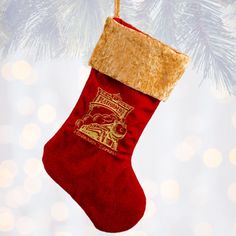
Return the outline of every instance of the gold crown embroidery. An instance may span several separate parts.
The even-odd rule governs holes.
[[[96,145],[100,148],[110,153],[115,155],[118,149],[118,141],[124,138],[127,132],[127,125],[125,121],[127,116],[134,108],[123,101],[120,95],[120,93],[116,94],[111,94],[100,88],[98,88],[97,94],[93,101],[89,105],[89,110],[82,118],[77,120],[75,124],[76,125],[75,134],[92,143]]]

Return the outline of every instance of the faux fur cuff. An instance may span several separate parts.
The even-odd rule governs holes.
[[[189,60],[188,56],[178,51],[150,36],[141,32],[138,32],[119,23],[111,17],[108,17],[105,24],[103,32],[95,48],[89,61],[89,65],[101,72],[139,91],[164,101],[167,99],[176,83],[181,77],[185,70],[187,64]]]

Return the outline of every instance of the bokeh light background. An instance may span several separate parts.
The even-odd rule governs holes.
[[[177,85],[168,100],[159,106],[145,130],[137,145],[132,159],[133,167],[146,194],[147,200],[147,208],[144,216],[136,226],[127,232],[114,234],[122,236],[236,236],[236,98],[216,89],[210,84],[206,82],[198,86],[202,76],[195,72],[190,64],[184,75]],[[41,158],[44,144],[58,130],[70,113],[79,97],[90,71],[85,60],[73,60],[65,59],[45,60],[36,62],[24,56],[20,51],[0,61],[0,105],[1,109],[0,128],[0,235],[13,236],[22,235],[45,236],[94,236],[111,235],[96,230],[84,212],[71,197],[52,180],[44,171]]]

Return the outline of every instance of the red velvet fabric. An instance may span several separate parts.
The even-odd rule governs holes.
[[[97,229],[108,232],[119,232],[127,230],[134,226],[142,217],[145,210],[146,201],[144,193],[132,168],[131,161],[131,156],[140,136],[160,101],[133,89],[103,74],[92,68],[89,77],[81,94],[73,110],[66,121],[58,131],[44,146],[43,163],[47,172],[82,208],[91,220]],[[120,23],[128,27],[136,29],[118,18],[114,18]]]

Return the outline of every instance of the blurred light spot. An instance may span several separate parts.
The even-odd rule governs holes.
[[[28,203],[30,199],[31,195],[25,190],[23,186],[18,186],[8,191],[5,196],[5,201],[7,206],[15,208],[22,206]]]
[[[155,202],[152,200],[148,198],[146,198],[146,207],[144,215],[144,218],[150,218],[154,217],[157,211],[157,207],[156,202]]]
[[[48,124],[48,123],[52,123],[55,119],[56,115],[56,111],[54,107],[48,104],[44,104],[46,105],[43,105],[39,108],[38,113],[38,117],[41,122]]]
[[[212,225],[211,225],[207,223],[201,223],[197,225],[194,228],[194,236],[213,236],[213,229]]]
[[[0,125],[0,144],[7,144],[12,142],[13,138],[13,130],[12,126],[6,125]]]
[[[0,187],[2,188],[9,187],[12,183],[14,179],[13,178],[10,171],[6,169],[0,168]]]
[[[51,215],[54,220],[59,221],[65,221],[68,217],[68,209],[66,205],[64,204],[66,203],[61,202],[57,202],[53,204],[51,208]]]
[[[36,178],[26,177],[24,181],[24,186],[25,190],[29,192],[30,193],[34,194],[40,192],[42,187],[42,183],[40,179],[38,178]]]
[[[179,198],[180,192],[180,188],[179,183],[175,180],[165,180],[167,181],[163,181],[160,186],[160,192],[163,199],[171,202],[175,201]]]
[[[27,79],[30,75],[32,71],[32,69],[31,65],[27,62],[23,60],[18,60],[20,61],[16,61],[12,66],[12,73],[15,78],[21,80]]]
[[[16,162],[12,160],[4,160],[1,162],[1,166],[4,168],[6,168],[11,172],[12,176],[15,176],[17,172],[17,168],[18,170]]]
[[[30,123],[30,124],[25,125],[20,136],[20,145],[26,149],[30,149],[34,148],[37,142],[40,137],[41,133],[39,126],[35,125],[37,124]]]
[[[236,222],[233,226],[233,229],[232,236],[236,236]]]
[[[235,111],[232,115],[232,118],[231,119],[233,127],[236,128],[236,113]]]
[[[221,152],[216,149],[212,149],[214,148],[210,149],[209,149],[204,152],[203,156],[203,160],[205,164],[208,168],[216,168],[221,164],[222,160],[222,156]]]
[[[28,176],[32,177],[41,176],[44,171],[42,161],[35,158],[30,158],[32,159],[27,159],[25,162],[24,167],[24,171]]]
[[[19,113],[23,115],[28,115],[32,114],[35,109],[35,104],[32,98],[28,97],[24,96],[26,97],[21,98],[17,103],[17,108]]]
[[[228,197],[231,201],[236,202],[236,183],[234,183],[230,184],[230,185],[227,192],[228,196]]]
[[[32,233],[34,229],[34,223],[32,219],[28,217],[24,216],[25,217],[21,217],[17,220],[16,224],[16,228],[19,233],[19,234],[24,235],[28,235],[32,234]]]
[[[187,161],[193,158],[196,153],[200,147],[201,145],[201,140],[199,137],[195,136],[188,136],[177,146],[176,151],[176,158],[181,161]]]
[[[144,190],[145,194],[148,198],[152,198],[156,197],[158,192],[157,185],[154,181],[149,180],[145,180],[142,182],[142,186]]]
[[[68,232],[57,232],[56,231],[55,236],[70,236],[72,235]]]
[[[230,162],[234,165],[236,165],[236,148],[233,149],[232,148],[229,154],[229,158]]]
[[[10,80],[14,79],[12,77],[11,68],[11,64],[9,63],[7,63],[3,65],[1,69],[1,73],[2,77],[6,80]]]
[[[15,175],[16,175],[17,171],[17,166],[15,162],[11,160],[4,160],[0,165],[0,187],[4,188],[7,187],[8,187],[13,183]]]
[[[0,231],[3,232],[7,232],[13,230],[15,225],[15,218],[13,214],[10,209],[3,207],[1,207],[0,210]]]

